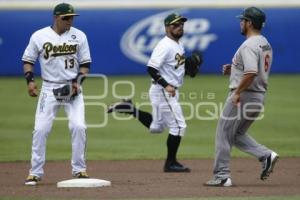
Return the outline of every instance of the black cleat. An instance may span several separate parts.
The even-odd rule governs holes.
[[[262,171],[260,177],[261,180],[266,180],[273,171],[273,169],[275,165],[278,160],[279,157],[277,153],[273,152],[263,161],[262,162]]]
[[[133,114],[134,110],[134,106],[131,99],[127,99],[129,100],[123,100],[120,102],[115,103],[109,106],[107,110],[107,113],[118,112],[118,113]]]
[[[192,171],[188,168],[179,163],[180,162],[175,161],[171,162],[173,161],[166,161],[165,165],[164,166],[164,172],[180,172],[178,173],[183,172],[190,172]]]

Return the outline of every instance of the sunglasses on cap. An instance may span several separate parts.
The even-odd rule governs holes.
[[[71,19],[72,18],[74,17],[72,16],[65,16],[60,18],[64,21],[67,21]]]

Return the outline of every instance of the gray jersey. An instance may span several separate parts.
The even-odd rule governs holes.
[[[244,74],[251,73],[256,73],[256,76],[251,84],[248,88],[248,90],[263,92],[267,91],[268,78],[272,62],[273,56],[272,48],[271,46],[265,37],[261,35],[252,36],[247,39],[239,48],[235,54],[232,60],[232,64],[229,89],[233,89],[237,88]]]

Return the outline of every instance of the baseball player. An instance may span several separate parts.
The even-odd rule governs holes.
[[[44,174],[43,167],[45,163],[45,159],[46,141],[52,127],[53,121],[60,106],[64,107],[67,116],[69,120],[69,128],[71,133],[72,143],[72,173],[74,177],[81,178],[88,178],[86,171],[85,151],[86,147],[86,131],[83,95],[82,95],[80,86],[86,75],[89,71],[91,60],[87,38],[85,34],[72,26],[74,16],[79,15],[74,12],[74,8],[70,4],[62,3],[55,6],[53,13],[53,25],[41,29],[32,34],[28,45],[23,55],[22,59],[24,63],[24,71],[27,82],[29,95],[35,98],[38,94],[38,90],[34,78],[33,66],[38,58],[41,68],[41,77],[43,80],[36,111],[32,142],[31,168],[28,176],[25,181],[25,185],[36,185]]]
[[[265,95],[268,83],[268,79],[273,57],[272,47],[265,37],[261,34],[261,30],[264,25],[266,17],[263,11],[255,7],[249,7],[242,12],[238,17],[240,21],[241,34],[247,38],[236,52],[232,60],[232,64],[227,64],[223,66],[223,73],[230,76],[230,83],[229,87],[230,91],[220,118],[219,119],[216,132],[215,156],[215,160],[213,172],[214,176],[212,180],[208,181],[205,185],[210,186],[232,186],[232,181],[230,175],[229,163],[230,159],[230,153],[232,146],[236,146],[240,150],[250,154],[257,158],[262,164],[262,169],[260,177],[263,180],[267,179],[273,169],[278,158],[278,154],[264,146],[256,142],[247,132],[250,126],[258,116],[263,107]]]
[[[194,77],[198,71],[198,67],[202,61],[201,57],[196,53],[185,59],[183,44],[179,40],[184,34],[183,28],[187,18],[174,13],[167,16],[164,21],[166,36],[161,39],[153,51],[150,59],[147,64],[149,73],[152,79],[152,84],[149,91],[150,100],[152,105],[152,114],[139,110],[132,104],[131,100],[124,101],[111,105],[108,110],[108,113],[115,111],[116,112],[132,114],[136,118],[153,133],[161,133],[167,126],[169,129],[169,133],[167,141],[167,157],[164,166],[164,172],[190,172],[189,168],[184,166],[178,162],[176,157],[182,136],[184,136],[186,125],[181,107],[178,101],[179,97],[179,93],[178,89],[182,86],[184,75],[187,74]]]

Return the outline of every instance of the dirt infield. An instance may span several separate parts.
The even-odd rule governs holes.
[[[182,162],[192,168],[192,173],[179,174],[173,173],[162,173],[163,160],[115,161],[88,161],[88,173],[91,177],[112,181],[112,187],[94,188],[85,188],[57,189],[56,182],[63,180],[70,179],[70,162],[46,162],[45,175],[39,186],[24,186],[24,182],[29,166],[29,162],[0,163],[0,197],[34,197],[38,199],[45,198],[99,199],[142,198],[170,198],[174,197],[178,198],[189,197],[234,196],[285,196],[300,195],[300,158],[281,158],[278,163],[271,177],[266,181],[259,180],[260,167],[260,163],[251,158],[235,159],[231,162],[232,175],[234,186],[230,188],[216,188],[206,187],[201,184],[211,178],[213,161],[211,160],[186,160]]]

